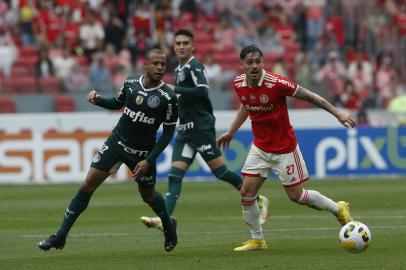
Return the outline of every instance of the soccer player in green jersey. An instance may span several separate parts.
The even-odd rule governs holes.
[[[205,67],[193,55],[194,46],[193,41],[193,34],[189,30],[181,29],[175,33],[175,44],[174,48],[179,64],[175,71],[175,82],[176,86],[169,85],[179,97],[179,127],[174,146],[172,157],[172,166],[169,173],[168,191],[166,195],[166,203],[169,213],[172,215],[181,192],[183,178],[187,170],[193,161],[197,152],[199,153],[216,177],[231,184],[239,191],[242,185],[242,177],[226,167],[224,159],[216,144],[215,123],[215,119],[211,102],[209,98],[209,88],[205,73]],[[265,222],[269,216],[268,209],[268,199],[263,196],[258,196],[258,201],[260,208],[260,217],[261,223]],[[144,217],[140,220],[148,227],[163,229],[160,217]]]
[[[89,93],[87,97],[90,102],[98,106],[112,110],[124,108],[123,113],[116,126],[101,148],[94,157],[89,171],[85,180],[82,184],[66,210],[63,221],[57,232],[36,245],[43,250],[48,250],[52,248],[63,249],[68,234],[75,221],[86,208],[94,191],[101,185],[106,178],[117,171],[123,162],[133,171],[133,177],[138,185],[138,189],[143,199],[161,219],[165,238],[164,247],[166,251],[170,251],[177,245],[176,221],[170,217],[164,199],[161,194],[155,191],[156,175],[156,160],[161,152],[166,148],[174,133],[178,116],[178,108],[177,97],[169,87],[161,80],[164,75],[166,66],[166,56],[161,49],[151,49],[146,53],[145,68],[145,75],[129,76],[125,81],[117,96],[112,98],[103,98],[94,90]],[[163,130],[158,140],[156,140],[157,131],[163,123]]]

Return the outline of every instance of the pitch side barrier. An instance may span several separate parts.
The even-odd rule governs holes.
[[[101,146],[120,117],[120,113],[90,113],[46,114],[1,114],[0,119],[0,183],[14,183],[18,184],[79,182],[83,181],[95,152]],[[323,179],[333,177],[362,177],[375,176],[382,177],[406,175],[406,127],[389,126],[369,127],[360,127],[356,129],[346,129],[340,126],[334,118],[319,110],[293,111],[290,114],[311,177]],[[251,125],[247,122],[236,135],[225,155],[228,166],[231,170],[239,171],[245,159],[252,140]],[[211,172],[199,156],[186,175],[188,180],[214,180]],[[170,145],[158,159],[157,167],[159,180],[165,180],[171,164],[172,145]],[[235,112],[216,112],[218,134],[222,133],[232,121]],[[123,165],[116,176],[109,178],[109,182],[125,181],[129,179],[130,173]]]

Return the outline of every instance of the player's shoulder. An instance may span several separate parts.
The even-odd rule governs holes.
[[[177,96],[173,90],[166,84],[165,83],[160,87],[159,86],[158,91],[161,95],[163,97],[170,101],[171,100],[177,100]]]
[[[233,81],[235,88],[239,88],[243,87],[243,84],[246,79],[246,74],[244,73],[241,74],[236,76]]]
[[[204,65],[195,57],[194,57],[187,63],[187,67],[192,70],[196,70],[197,71],[202,70],[204,69]]]

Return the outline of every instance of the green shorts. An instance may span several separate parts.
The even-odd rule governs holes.
[[[132,171],[135,167],[137,163],[145,159],[148,154],[148,151],[143,151],[130,148],[124,145],[121,141],[117,141],[110,136],[104,143],[101,149],[98,150],[91,163],[91,167],[107,172],[111,174],[115,174],[123,163]],[[140,177],[138,181],[137,180],[138,185],[144,188],[150,188],[155,186],[156,180],[156,164],[150,164],[148,171]]]
[[[216,145],[215,129],[211,129],[213,130],[195,131],[192,133],[187,133],[187,136],[183,133],[179,133],[176,137],[173,149],[172,158],[172,162],[177,161],[182,161],[191,164],[195,157],[197,152],[201,155],[203,159],[207,162],[216,158],[222,155],[218,149]]]

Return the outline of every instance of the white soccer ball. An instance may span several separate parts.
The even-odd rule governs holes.
[[[371,240],[371,233],[368,227],[364,224],[360,222],[356,221],[351,221],[342,227],[339,233],[339,241],[341,246],[348,251],[352,253],[359,253],[365,251],[368,247]]]

